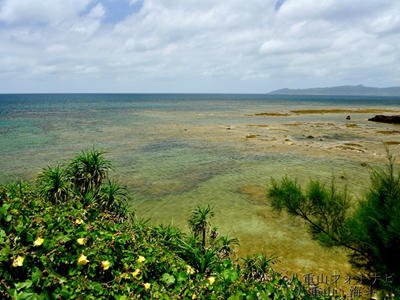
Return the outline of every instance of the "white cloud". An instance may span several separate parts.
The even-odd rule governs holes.
[[[138,5],[136,4],[140,3],[141,0],[130,0],[129,4],[130,2],[130,5],[134,6],[132,5]]]
[[[0,20],[9,24],[27,24],[37,23],[41,24],[51,22],[59,22],[69,18],[74,17],[84,10],[92,0],[38,0],[5,0],[1,3],[0,14]]]
[[[65,91],[80,91],[89,86],[93,89],[98,83],[98,90],[117,91],[192,91],[261,92],[289,85],[293,87],[361,83],[372,85],[396,85],[400,76],[400,55],[400,2],[385,0],[329,0],[323,1],[301,0],[287,0],[276,10],[277,0],[228,0],[221,2],[210,0],[143,0],[139,10],[113,24],[102,22],[106,14],[104,6],[93,0],[3,0],[0,5],[0,77],[14,83],[24,78],[24,82],[37,82],[40,78],[50,86],[60,87],[65,83]],[[132,0],[129,4],[139,4],[138,0]],[[47,88],[43,82],[42,91]],[[6,85],[0,91],[5,91]]]
[[[103,6],[99,3],[95,6],[95,7],[91,9],[87,16],[87,17],[96,19],[98,18],[102,18],[105,14],[105,10]]]
[[[100,3],[91,9],[87,15],[76,20],[72,26],[72,31],[86,35],[90,35],[97,31],[101,24],[101,20],[102,18],[105,14],[105,9]]]

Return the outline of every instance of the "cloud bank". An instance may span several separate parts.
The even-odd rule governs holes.
[[[384,0],[326,0],[322,1],[304,0],[229,0],[223,1],[199,0],[40,0],[0,0],[0,92],[227,92],[260,93],[283,87],[295,88],[347,84],[362,84],[376,86],[400,85],[400,1]]]

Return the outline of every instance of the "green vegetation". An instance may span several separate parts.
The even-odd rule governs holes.
[[[217,229],[209,224],[214,211],[209,207],[195,209],[189,221],[192,233],[185,233],[172,226],[151,226],[133,214],[128,208],[128,195],[125,188],[110,179],[111,162],[104,158],[104,152],[93,150],[82,153],[67,163],[43,169],[35,183],[18,182],[0,187],[0,298],[31,299],[98,299],[166,298],[245,299],[310,299],[308,295],[297,279],[288,281],[272,269],[272,259],[261,255],[248,258],[241,264],[230,257],[238,240],[218,235]]]
[[[202,247],[205,248],[206,242],[206,234],[207,228],[210,224],[209,219],[210,218],[214,216],[214,213],[210,207],[211,206],[207,206],[206,208],[197,207],[193,212],[190,219],[189,220],[189,224],[196,238],[197,238],[200,233],[202,236]]]
[[[272,199],[272,206],[280,211],[284,209],[291,215],[303,218],[308,224],[313,237],[326,246],[339,246],[348,249],[350,263],[363,273],[364,283],[374,283],[381,288],[394,291],[398,294],[400,290],[400,261],[399,257],[400,249],[400,174],[395,174],[393,158],[388,154],[389,161],[385,169],[375,168],[371,173],[371,184],[368,191],[355,208],[351,209],[347,190],[339,193],[333,181],[329,188],[317,181],[311,181],[305,191],[294,181],[286,177],[279,182],[273,180],[267,195]]]

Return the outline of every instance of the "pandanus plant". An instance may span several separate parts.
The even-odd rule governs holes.
[[[174,227],[171,225],[162,225],[162,224],[157,227],[154,228],[154,232],[156,236],[160,238],[160,240],[169,245],[175,246],[177,239],[184,235],[185,234],[178,229],[179,228]]]
[[[226,236],[223,236],[218,239],[219,248],[219,252],[222,256],[223,257],[227,257],[231,254],[234,249],[234,246],[239,246],[240,244],[238,239],[236,238],[230,238]]]
[[[207,228],[209,227],[210,223],[209,224],[209,219],[214,216],[214,213],[211,207],[208,205],[207,207],[203,208],[199,206],[194,209],[188,221],[191,229],[195,236],[197,236],[201,235],[202,237],[202,246],[204,250],[206,243],[206,238]]]
[[[100,200],[100,204],[102,209],[112,211],[120,215],[125,215],[127,208],[127,204],[129,199],[129,195],[125,186],[123,186],[114,181],[108,180],[107,184],[104,184],[101,188],[99,196]]]
[[[178,238],[176,242],[177,249],[177,253],[186,261],[198,272],[202,274],[207,273],[212,273],[217,265],[218,263],[218,259],[217,250],[210,248],[206,249],[197,247],[188,243],[183,240]]]
[[[49,166],[41,171],[37,178],[39,189],[39,194],[44,197],[50,200],[54,204],[61,201],[65,200],[68,196],[70,192],[70,185],[67,179],[65,171],[58,165],[53,168]]]
[[[244,261],[244,267],[245,267],[243,272],[246,279],[250,279],[258,281],[264,281],[268,279],[268,274],[271,270],[271,265],[276,261],[276,257],[267,257],[264,255],[260,255],[258,254],[251,257],[247,257],[243,259]]]
[[[100,189],[102,182],[107,176],[109,171],[112,167],[111,161],[105,159],[103,155],[106,152],[93,149],[89,151],[84,151],[71,161],[68,167],[68,174],[76,190],[84,196],[89,190],[95,195],[97,195]]]

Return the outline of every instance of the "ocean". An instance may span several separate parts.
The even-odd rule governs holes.
[[[400,113],[400,98],[327,96],[276,96],[257,94],[30,94],[0,94],[0,183],[4,184],[19,178],[32,181],[43,167],[66,161],[82,150],[94,147],[107,151],[106,157],[114,162],[113,177],[128,186],[131,196],[131,206],[139,217],[150,218],[153,224],[173,224],[187,230],[187,219],[192,209],[198,205],[211,205],[215,211],[214,223],[222,233],[240,239],[239,256],[260,252],[280,257],[279,269],[299,272],[344,272],[350,270],[344,251],[323,248],[311,239],[302,221],[272,211],[265,193],[272,179],[288,175],[305,185],[310,177],[329,183],[334,177],[339,186],[348,185],[356,201],[367,187],[369,170],[365,163],[373,166],[385,163],[385,144],[396,157],[400,141],[400,126],[369,122],[368,118],[377,114]]]

